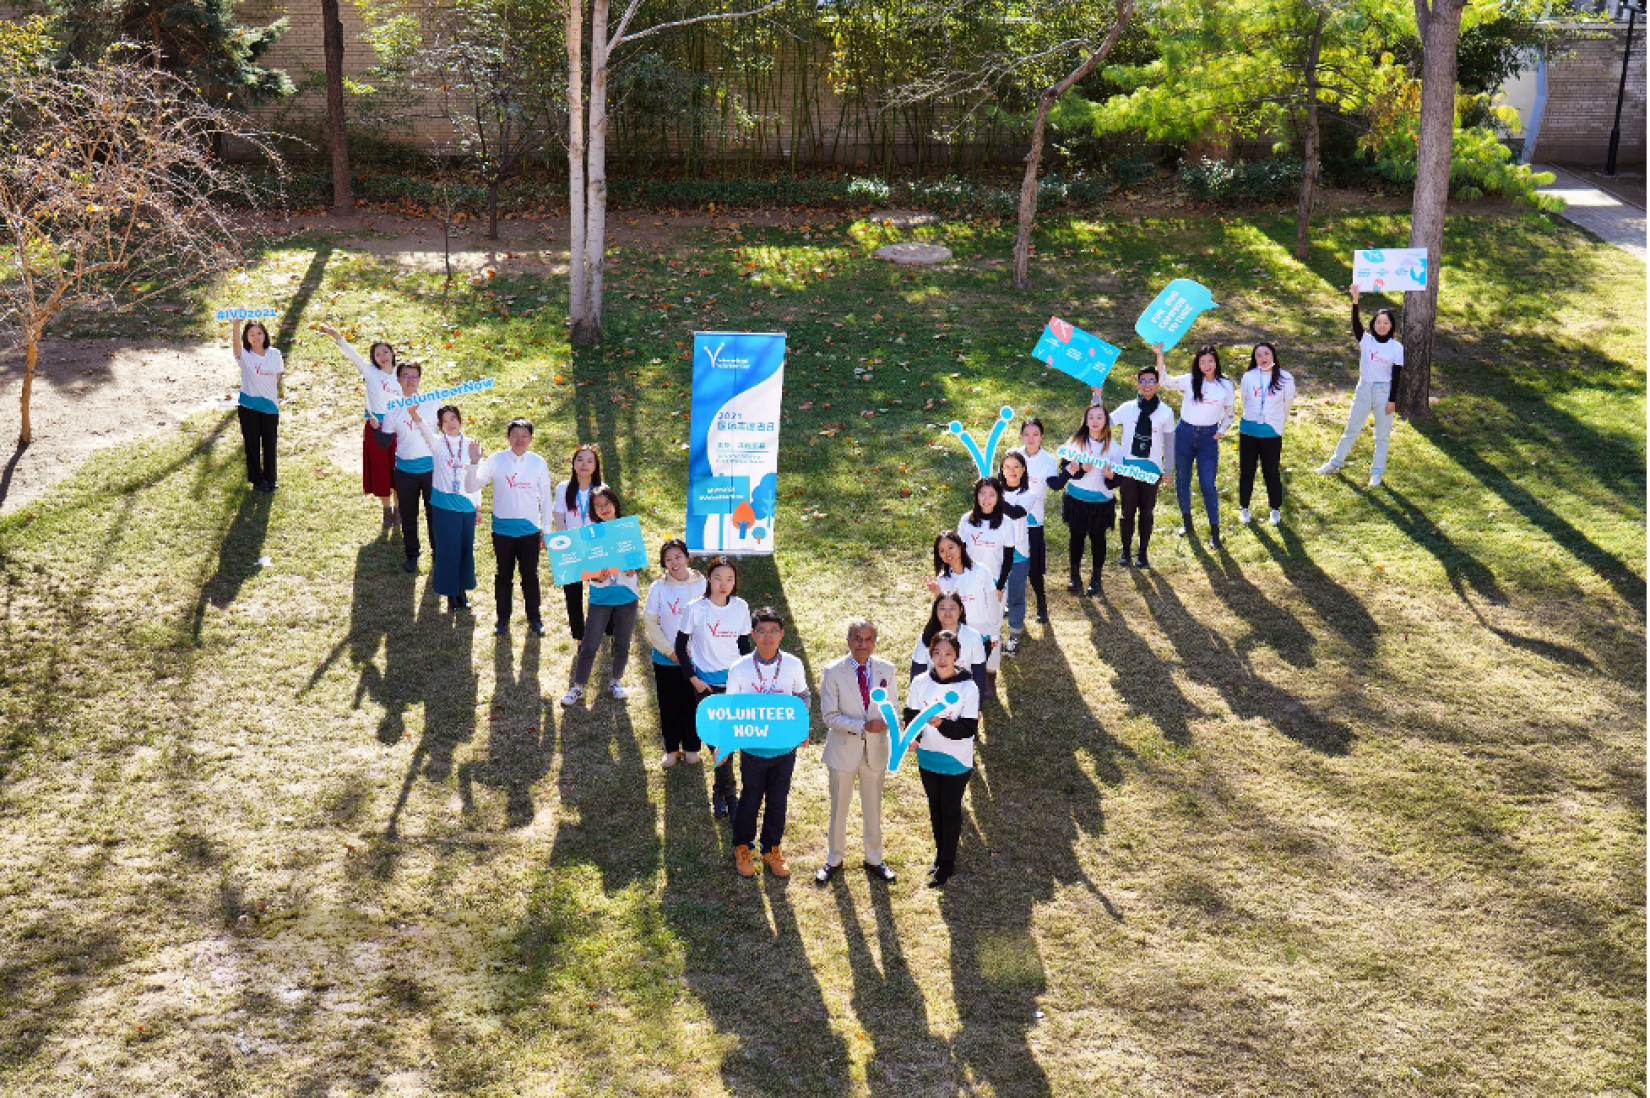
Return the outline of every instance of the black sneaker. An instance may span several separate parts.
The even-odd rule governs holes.
[[[496,623],[493,631],[495,636],[503,637],[508,635],[508,628],[506,623]]]
[[[1132,566],[1133,562],[1131,558],[1128,554],[1121,554],[1117,561],[1118,568],[1128,568]]]
[[[1050,621],[1046,610],[1040,610],[1036,614],[1035,621],[1040,624],[1046,624]]]
[[[1102,593],[1102,588],[1100,584],[1096,583],[1089,585],[1086,591],[1087,596],[1092,597],[1099,597]]]
[[[1083,593],[1083,587],[1081,581],[1074,578],[1068,584],[1067,589],[1068,593],[1079,594]]]
[[[403,570],[408,573],[417,573],[418,567],[416,559],[406,559],[403,564]]]
[[[1220,551],[1223,547],[1223,543],[1218,533],[1211,533],[1209,538],[1208,547],[1212,550]]]
[[[1135,559],[1134,566],[1139,569],[1144,570],[1149,570],[1151,566],[1146,554],[1142,552]]]

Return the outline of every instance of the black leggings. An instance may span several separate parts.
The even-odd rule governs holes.
[[[585,622],[584,597],[584,585],[581,581],[563,586],[571,637],[575,642],[583,641]]]
[[[1027,579],[1035,595],[1037,609],[1040,614],[1047,614],[1047,605],[1044,578],[1046,570],[1046,537],[1045,528],[1040,525],[1028,528],[1028,542],[1030,550]]]
[[[1240,507],[1248,508],[1252,498],[1257,461],[1260,466],[1265,480],[1269,507],[1274,510],[1280,509],[1283,498],[1283,489],[1281,475],[1281,457],[1282,437],[1264,438],[1240,434],[1239,447],[1240,473]]]
[[[1068,557],[1072,584],[1081,584],[1081,566],[1085,542],[1092,543],[1092,585],[1098,586],[1107,551],[1107,531],[1115,522],[1116,505],[1114,501],[1089,501],[1079,500],[1068,496],[1063,504],[1063,515],[1069,530]]]
[[[924,769],[918,769],[928,804],[932,832],[936,846],[935,865],[948,875],[954,870],[963,822],[963,802],[971,772],[959,774],[944,774]]]
[[[272,484],[276,483],[276,450],[278,415],[241,405],[236,408],[245,449],[247,480],[255,487],[265,483]]]
[[[1153,529],[1154,513],[1160,482],[1148,483],[1126,477],[1118,477],[1118,497],[1121,504],[1121,513],[1119,521],[1120,551],[1125,555],[1129,554],[1135,527],[1137,510],[1139,515],[1139,555],[1146,556]]]

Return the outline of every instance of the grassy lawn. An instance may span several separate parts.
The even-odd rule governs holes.
[[[0,519],[0,1085],[14,1094],[402,1093],[628,1095],[1643,1094],[1645,1090],[1645,268],[1621,253],[1545,217],[1457,216],[1446,245],[1435,422],[1398,428],[1385,488],[1367,490],[1368,433],[1340,477],[1315,476],[1341,428],[1356,367],[1343,293],[1351,249],[1404,238],[1407,217],[1352,212],[1324,220],[1307,263],[1289,257],[1290,215],[1051,221],[1038,241],[1035,293],[1008,288],[1009,226],[966,221],[899,235],[948,242],[957,264],[913,273],[868,258],[894,231],[849,220],[784,230],[705,228],[614,255],[605,348],[569,351],[561,280],[503,275],[442,294],[439,277],[397,270],[335,233],[280,239],[250,269],[179,311],[81,328],[157,341],[210,334],[212,303],[258,299],[283,306],[292,406],[281,416],[282,490],[273,500],[247,492],[233,413],[201,414],[180,431],[102,457],[49,500]],[[1108,402],[1126,399],[1138,310],[1175,276],[1199,278],[1220,302],[1192,334],[1242,347],[1270,337],[1303,390],[1285,442],[1286,524],[1228,530],[1225,555],[1176,539],[1173,501],[1160,504],[1153,573],[1109,571],[1099,600],[1063,594],[1064,529],[1050,528],[1052,624],[1032,627],[986,715],[956,880],[940,895],[920,887],[932,844],[914,771],[891,778],[885,803],[892,888],[859,877],[815,889],[828,797],[816,743],[799,762],[788,831],[792,883],[739,880],[701,768],[658,771],[656,719],[639,642],[629,703],[559,709],[572,655],[553,588],[544,640],[490,635],[490,551],[478,540],[478,615],[453,617],[378,532],[378,506],[359,498],[359,383],[311,322],[334,319],[363,345],[382,332],[426,365],[426,387],[486,375],[498,384],[465,410],[496,449],[509,416],[537,419],[536,449],[559,471],[577,439],[601,444],[605,470],[656,543],[682,522],[690,330],[727,327],[790,332],[776,557],[750,565],[741,594],[781,606],[812,676],[841,652],[841,620],[869,611],[900,666],[922,619],[929,541],[963,509],[973,466],[943,427],[955,417],[982,433],[1005,402],[1068,434],[1087,394],[1027,354],[1051,312],[1126,347]],[[1236,521],[1235,432],[1221,460],[1224,518]]]

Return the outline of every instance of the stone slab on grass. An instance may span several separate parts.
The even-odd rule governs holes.
[[[949,261],[954,256],[950,249],[940,245],[916,243],[896,243],[877,248],[873,255],[877,258],[888,260],[897,264],[923,266],[940,264]]]

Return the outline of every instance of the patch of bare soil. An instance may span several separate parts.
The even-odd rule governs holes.
[[[53,486],[103,449],[172,428],[188,417],[229,399],[239,386],[239,375],[226,346],[209,344],[140,344],[114,339],[47,339],[41,344],[31,403],[32,444],[22,449],[18,445],[24,352],[20,342],[0,348],[0,477],[0,513],[9,512],[45,496]]]

